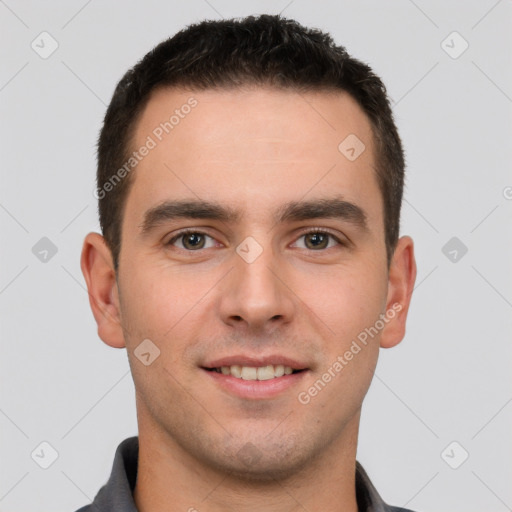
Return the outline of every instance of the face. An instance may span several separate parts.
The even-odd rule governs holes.
[[[333,447],[355,441],[361,405],[371,381],[380,345],[389,346],[400,342],[413,271],[400,274],[400,261],[388,271],[384,234],[383,203],[376,179],[374,150],[370,122],[355,101],[345,93],[298,93],[259,88],[236,91],[198,91],[160,90],[152,96],[137,126],[132,148],[151,147],[137,165],[125,207],[118,278],[113,300],[123,334],[118,337],[105,327],[102,338],[112,346],[126,345],[137,393],[139,427],[166,439],[167,444],[206,466],[257,479],[274,478],[295,473],[307,462],[327,457]],[[401,240],[398,249],[410,248],[410,242]],[[146,365],[136,355],[146,352]],[[164,124],[175,113],[171,128]]]

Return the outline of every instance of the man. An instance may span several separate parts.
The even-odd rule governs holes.
[[[377,363],[379,348],[391,348],[402,340],[416,273],[412,239],[398,236],[404,172],[403,152],[384,87],[368,66],[350,57],[330,36],[277,16],[264,15],[240,20],[209,21],[190,26],[148,53],[118,84],[107,112],[98,145],[97,195],[103,236],[90,232],[84,240],[81,264],[100,338],[111,347],[126,348],[135,385],[139,436],[124,440],[117,449],[111,477],[85,511],[288,511],[292,510],[366,512],[406,510],[386,505],[355,458],[361,409]]]

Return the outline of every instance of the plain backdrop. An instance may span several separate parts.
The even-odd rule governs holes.
[[[105,110],[120,76],[155,45],[193,21],[275,12],[327,31],[354,56],[370,64],[386,83],[407,157],[407,176],[401,232],[414,238],[419,271],[405,340],[395,348],[381,351],[377,371],[363,407],[358,457],[386,502],[421,512],[512,511],[512,388],[511,384],[512,252],[512,143],[512,4],[511,0],[451,1],[393,0],[333,1],[290,0],[256,1],[212,0],[123,2],[88,0],[38,2],[7,0],[0,2],[1,61],[0,76],[1,161],[0,216],[1,233],[0,270],[1,345],[0,370],[0,511],[5,512],[71,512],[90,502],[108,478],[117,444],[137,432],[134,391],[125,350],[110,349],[98,337],[79,263],[83,239],[88,231],[99,231],[95,197],[95,145]],[[58,458],[47,470],[42,468],[34,455],[44,449]],[[46,261],[41,261],[40,247],[46,248]]]

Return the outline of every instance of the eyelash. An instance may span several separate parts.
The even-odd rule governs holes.
[[[305,236],[309,234],[314,234],[318,233],[326,235],[333,239],[341,246],[347,246],[348,244],[335,235],[330,231],[323,228],[313,228],[302,232],[298,235],[297,239]],[[207,233],[193,228],[185,228],[163,245],[168,246],[172,246],[172,244],[182,237],[188,234],[195,234],[204,235],[209,237],[213,239],[213,237]],[[199,249],[196,251],[178,248],[178,249],[183,250],[190,253],[197,252],[201,251],[203,249]],[[318,251],[310,250],[316,252],[323,252],[328,249],[323,249]]]

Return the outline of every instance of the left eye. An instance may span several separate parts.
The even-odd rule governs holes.
[[[171,239],[165,245],[175,245],[176,241],[181,241],[181,246],[177,247],[188,251],[192,251],[214,247],[215,243],[209,246],[206,246],[206,238],[207,238],[215,242],[214,238],[203,232],[190,230],[188,231],[182,232]],[[306,241],[304,249],[314,250],[325,249],[333,246],[329,246],[329,241],[335,241],[334,245],[343,245],[341,241],[335,236],[328,232],[320,230],[311,230],[300,235],[298,239],[304,238]]]
[[[321,249],[327,249],[333,246],[329,246],[329,240],[334,241],[340,246],[341,242],[337,237],[330,233],[325,231],[317,230],[314,230],[303,233],[299,236],[299,239],[304,238],[306,241],[306,249],[316,250]]]

